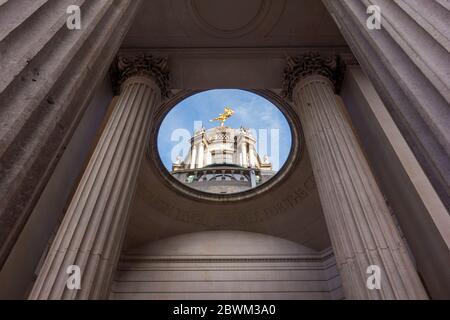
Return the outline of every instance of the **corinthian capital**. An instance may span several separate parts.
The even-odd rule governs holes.
[[[161,90],[161,94],[163,97],[167,97],[169,93],[169,81],[170,81],[168,65],[168,59],[165,57],[157,57],[143,53],[141,54],[119,54],[115,62],[111,71],[113,83],[117,91],[123,83],[129,78],[135,76],[146,76],[150,77],[154,80]]]
[[[323,56],[317,53],[309,53],[303,55],[287,58],[287,65],[284,72],[283,87],[283,96],[289,99],[292,98],[293,91],[297,83],[308,76],[315,75],[321,75],[329,79],[333,84],[336,91],[339,91],[342,80],[346,69],[346,65],[355,63],[349,63],[353,59],[345,58],[336,55],[330,56]]]

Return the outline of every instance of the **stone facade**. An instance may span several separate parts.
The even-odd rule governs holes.
[[[177,236],[146,244],[134,249],[123,256],[119,265],[120,272],[115,275],[110,298],[115,300],[130,299],[146,300],[151,299],[168,300],[181,299],[192,300],[261,299],[278,300],[282,299],[297,300],[340,300],[345,298],[341,281],[332,250],[328,249],[318,252],[292,242],[275,237],[256,233],[233,231],[209,231]],[[221,254],[217,255],[218,251],[214,249],[220,247]],[[134,285],[139,281],[139,286]]]

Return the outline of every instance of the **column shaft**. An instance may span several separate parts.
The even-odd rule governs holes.
[[[196,168],[197,160],[197,148],[195,144],[192,149],[191,160],[190,169],[194,169]]]
[[[247,167],[247,159],[246,144],[247,143],[243,142],[241,144],[241,151],[242,161],[242,165],[243,167]]]
[[[96,89],[103,79],[141,3],[141,0],[101,0],[97,1],[75,0],[41,0],[37,1],[1,1],[0,8],[0,51],[0,193],[2,197],[0,204],[0,269],[3,264],[39,198],[59,159],[69,141]],[[82,30],[70,30],[65,26],[68,16],[66,12],[69,5],[79,5],[82,13]]]
[[[425,299],[427,296],[385,202],[357,140],[333,91],[333,85],[325,76],[311,75],[300,81],[294,89],[293,100],[300,113],[309,152],[327,225],[341,275],[347,299]],[[371,264],[381,267],[381,290],[369,290],[366,285],[369,275],[366,271]]]
[[[30,296],[31,299],[102,299],[107,297],[111,277],[119,255],[126,227],[128,208],[133,195],[137,176],[151,122],[151,112],[160,102],[160,91],[155,82],[148,77],[135,76],[128,79],[122,86],[122,93],[95,150],[57,234]],[[65,270],[72,265],[80,266],[81,272],[81,290],[69,290],[66,286],[68,275]]]
[[[323,0],[364,70],[373,83],[390,113],[446,207],[450,211],[450,125],[450,89],[449,85],[450,81],[450,36],[448,25],[450,5],[448,1],[392,0]],[[368,15],[367,11],[368,5],[377,5],[381,11],[381,30],[370,30],[367,26]]]
[[[251,147],[250,145],[249,150],[249,157],[250,165],[253,169],[255,166],[255,153],[252,145]]]
[[[204,167],[204,146],[203,141],[200,141],[199,145],[198,158],[198,168],[200,168]]]

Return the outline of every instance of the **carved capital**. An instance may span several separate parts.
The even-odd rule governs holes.
[[[333,83],[335,91],[339,93],[347,65],[352,64],[357,64],[356,59],[350,57],[354,56],[340,56],[336,55],[330,56],[323,56],[317,53],[310,53],[302,55],[287,58],[287,65],[284,72],[283,87],[283,96],[291,101],[292,97],[293,91],[297,83],[308,76],[315,75],[320,75],[326,77]]]
[[[134,55],[119,54],[114,63],[111,69],[111,76],[115,92],[119,91],[122,84],[131,77],[136,76],[147,76],[152,78],[160,88],[162,97],[169,97],[169,86],[170,78],[168,66],[168,61],[167,57],[157,57],[143,53],[141,54],[132,54]]]

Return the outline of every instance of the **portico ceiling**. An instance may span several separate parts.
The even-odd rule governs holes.
[[[145,51],[150,54],[168,56],[171,72],[171,85],[173,89],[209,89],[214,88],[279,89],[286,56],[312,51],[324,53],[348,53],[348,48],[338,28],[320,0],[157,0],[143,1],[143,6],[122,45],[122,51]]]

